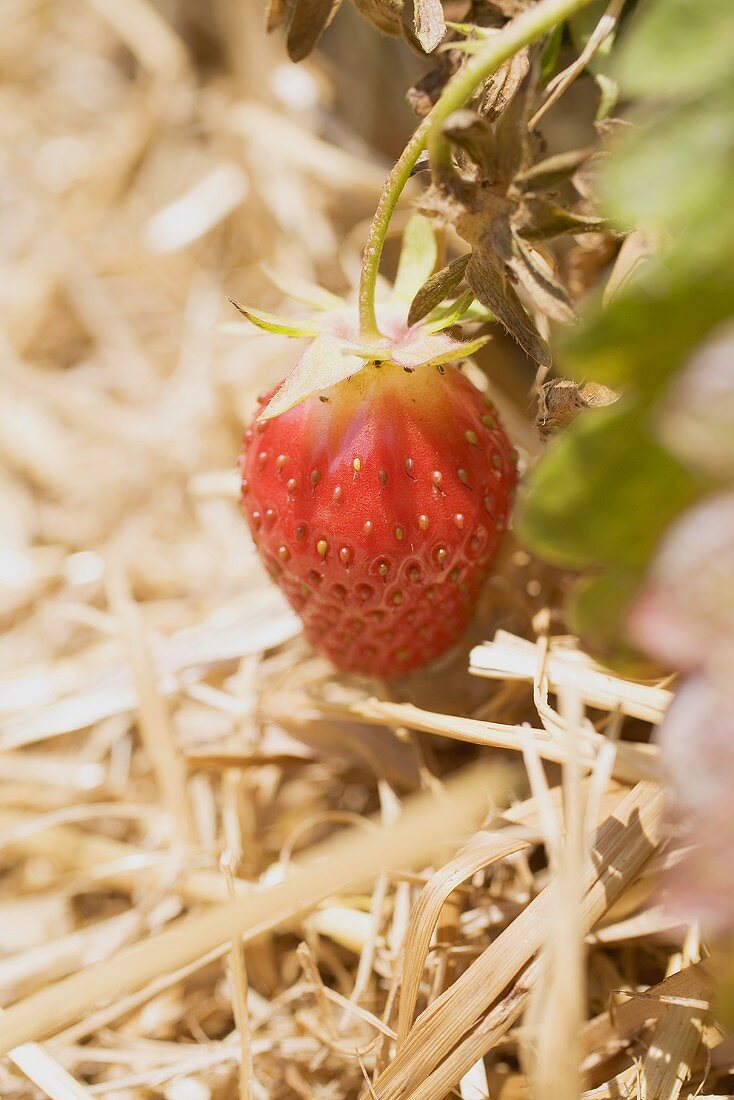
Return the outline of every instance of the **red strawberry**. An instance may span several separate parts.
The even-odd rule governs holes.
[[[465,628],[507,518],[516,479],[515,454],[491,403],[453,366],[422,365],[410,374],[393,362],[370,366],[266,422],[256,422],[247,430],[241,460],[243,509],[262,560],[302,619],[308,640],[342,669],[388,677],[425,665],[455,643]]]

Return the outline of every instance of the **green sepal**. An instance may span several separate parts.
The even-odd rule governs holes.
[[[262,270],[271,283],[285,295],[293,300],[320,310],[330,310],[344,308],[344,301],[336,295],[313,283],[300,277],[273,269],[269,265],[263,264]]]
[[[318,336],[321,330],[317,324],[311,319],[301,321],[246,307],[229,298],[229,300],[242,315],[255,326],[271,333],[287,336],[293,338],[310,338]]]
[[[434,271],[438,256],[437,242],[432,222],[423,215],[413,214],[409,220],[404,231],[398,268],[393,290],[393,300],[410,303],[418,291]]]
[[[321,335],[308,346],[292,370],[258,418],[261,421],[267,421],[287,411],[307,399],[354,375],[364,368],[364,361],[356,356],[345,353],[344,340],[328,335]]]
[[[463,319],[474,301],[473,291],[467,290],[454,301],[441,310],[436,310],[424,323],[425,328],[432,333],[440,332],[456,324]]]

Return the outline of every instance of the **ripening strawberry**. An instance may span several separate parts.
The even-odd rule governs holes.
[[[388,677],[423,666],[453,645],[465,629],[508,517],[516,476],[515,453],[492,405],[455,366],[427,362],[410,371],[393,361],[370,365],[266,421],[255,421],[246,432],[241,462],[243,510],[257,548],[270,573],[300,615],[309,641],[342,669]]]
[[[374,305],[374,319],[365,324],[356,305],[290,276],[269,275],[282,291],[315,310],[309,318],[293,320],[238,306],[250,323],[268,331],[311,340],[290,373],[272,395],[263,396],[255,422],[247,429],[241,459],[242,507],[259,553],[270,573],[302,618],[308,639],[342,669],[390,678],[425,665],[452,646],[463,632],[507,521],[516,479],[515,454],[492,405],[452,363],[467,358],[487,341],[487,335],[464,342],[455,334],[462,319],[492,321],[468,289],[459,293],[455,262],[439,273],[458,297],[442,305],[431,281],[438,250],[429,220],[415,214],[407,224],[395,283],[390,296]]]

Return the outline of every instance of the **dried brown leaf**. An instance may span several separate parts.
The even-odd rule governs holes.
[[[266,7],[266,29],[268,33],[271,33],[287,21],[293,6],[293,0],[268,0]]]
[[[574,150],[549,157],[537,162],[526,170],[517,174],[514,181],[516,185],[531,191],[543,190],[560,184],[571,178],[595,153],[594,148],[583,148],[578,150]]]
[[[480,169],[485,177],[491,177],[494,168],[493,139],[492,128],[485,118],[471,110],[463,109],[450,115],[444,124],[443,131],[453,144],[460,147]]]
[[[353,4],[362,17],[366,19],[370,24],[382,33],[393,36],[399,36],[403,34],[403,0],[353,0]]]
[[[441,0],[414,0],[414,20],[416,36],[424,50],[428,53],[432,52],[442,40],[446,32],[446,27]]]
[[[528,48],[524,48],[507,61],[487,80],[481,99],[480,111],[490,121],[495,121],[504,113],[519,90],[528,73],[530,65]]]
[[[503,106],[495,121],[495,156],[496,160],[495,181],[508,187],[515,176],[528,170],[537,156],[539,139],[526,125],[536,99],[538,80],[538,67],[537,60],[532,64],[527,62],[518,87],[512,86],[512,97],[502,96]]]
[[[461,66],[463,58],[458,50],[450,50],[437,55],[437,65],[407,91],[406,98],[411,109],[419,117],[425,117],[437,101],[447,82]]]
[[[541,387],[538,402],[538,414],[536,422],[541,437],[545,439],[566,427],[585,409],[612,403],[619,396],[601,384],[590,382],[580,386],[572,380],[559,378],[550,380]]]
[[[294,63],[303,60],[312,52],[323,32],[332,20],[341,4],[341,0],[297,0],[287,39],[287,47],[289,56]]]
[[[536,252],[530,249],[510,227],[507,223],[497,221],[493,227],[493,241],[499,255],[538,308],[547,316],[562,323],[567,323],[573,320],[575,315],[570,301],[565,291]]]
[[[473,252],[466,271],[466,279],[478,300],[490,310],[529,356],[537,363],[546,365],[551,363],[550,348],[540,335],[534,323],[523,307],[505,272],[504,265],[495,252],[488,248],[480,247]]]
[[[590,215],[585,215],[568,210],[555,201],[542,196],[530,196],[526,198],[518,208],[517,216],[513,220],[513,225],[520,237],[530,240],[547,240],[566,234],[579,234],[598,231],[604,226],[603,219]]]

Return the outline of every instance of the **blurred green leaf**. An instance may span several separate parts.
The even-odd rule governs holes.
[[[540,66],[540,74],[541,86],[545,86],[556,73],[565,24],[561,22],[556,25],[547,37],[541,53]]]
[[[620,127],[600,170],[600,213],[625,229],[636,228],[660,243],[660,251],[618,280],[618,288],[602,310],[600,296],[586,298],[580,325],[566,337],[560,351],[563,372],[612,387],[623,395],[618,404],[582,414],[565,432],[555,438],[526,481],[515,522],[521,538],[540,555],[557,565],[592,572],[580,579],[568,603],[569,624],[603,660],[626,664],[636,658],[625,639],[627,609],[667,526],[712,483],[682,464],[674,453],[678,442],[660,433],[662,394],[695,348],[734,313],[734,204],[731,200],[734,171],[734,0],[647,0],[623,26],[621,56],[608,57],[611,36],[591,65],[602,91],[601,115],[613,108],[619,79],[623,95],[641,97],[635,126]],[[600,0],[578,13],[569,29],[580,50],[607,6]],[[679,414],[694,401],[689,393]]]
[[[692,234],[709,226],[734,238],[734,209],[731,199],[734,170],[734,83],[731,89],[706,101],[685,105],[657,116],[640,128],[627,133],[606,163],[602,178],[602,197],[611,212],[622,225],[640,223],[664,227],[672,232],[685,231]]]
[[[734,4],[728,0],[654,0],[641,8],[620,53],[617,72],[624,94],[637,96],[648,95],[666,98],[691,96],[715,87],[722,81],[734,82]]]
[[[516,524],[520,537],[536,552],[556,565],[574,568],[619,565],[633,571],[644,567],[666,524],[701,491],[703,483],[684,468],[650,436],[640,409],[615,405],[583,414],[573,425],[550,444],[543,458],[527,479],[519,503]]]
[[[658,389],[679,367],[684,357],[716,326],[734,312],[734,269],[727,256],[722,266],[700,270],[684,268],[685,257],[669,256],[650,260],[639,268],[603,311],[598,303],[595,309],[587,311],[583,324],[571,334],[565,345],[564,368],[579,379],[591,378],[612,387],[630,383],[647,398],[654,397]]]
[[[605,72],[601,71],[595,71],[594,76],[600,91],[600,98],[595,117],[595,121],[600,122],[610,117],[617,103],[619,95],[619,88],[617,82]]]
[[[626,621],[629,608],[641,582],[641,572],[610,569],[601,573],[582,577],[575,586],[568,601],[567,612],[570,629],[581,638],[585,648],[600,661],[624,674],[642,677],[653,674],[648,661],[636,650],[631,647],[626,638]]]

